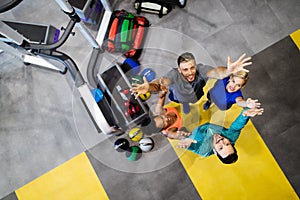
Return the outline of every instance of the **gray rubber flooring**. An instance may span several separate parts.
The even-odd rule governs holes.
[[[251,79],[244,89],[245,95],[258,97],[266,110],[264,116],[253,120],[254,124],[299,196],[300,190],[299,136],[297,137],[299,125],[299,90],[297,86],[299,79],[299,55],[288,35],[300,28],[300,1],[296,0],[281,1],[277,0],[247,0],[243,1],[223,0],[189,0],[184,10],[177,7],[164,17],[143,13],[151,23],[151,29],[146,41],[146,47],[141,59],[141,63],[161,65],[172,67],[178,54],[187,49],[194,53],[198,62],[213,65],[225,65],[229,54],[234,60],[244,52],[253,57],[254,64],[251,68]],[[104,177],[105,185],[115,185],[106,189],[112,199],[147,199],[144,194],[148,194],[149,199],[200,199],[178,160],[172,160],[171,164],[156,165],[154,172],[135,175],[107,166],[94,157],[94,152],[108,145],[107,136],[98,133],[81,102],[73,81],[68,74],[64,75],[38,68],[24,65],[11,48],[4,46],[0,46],[4,51],[0,56],[0,156],[1,160],[0,171],[0,199],[17,199],[13,192],[24,185],[82,152],[86,151],[93,164],[98,175]],[[66,26],[68,19],[61,11],[56,2],[44,0],[36,1],[25,0],[12,10],[0,14],[1,19],[20,21],[41,24],[50,24],[56,27]],[[75,35],[70,37],[60,50],[69,54],[75,60],[86,79],[87,66],[92,49],[81,33],[75,28]],[[111,1],[117,10],[122,8],[134,13],[133,0]],[[123,183],[131,177],[133,184],[140,185],[132,192],[124,192],[129,189],[123,184],[116,185],[116,180],[112,177],[122,177]],[[103,65],[109,64],[113,58],[107,53]],[[167,181],[172,184],[167,188],[162,184]],[[162,137],[160,145],[165,146],[166,141]],[[162,175],[165,181],[154,181]],[[172,158],[174,152],[166,152]],[[95,35],[95,30],[91,27],[91,33]],[[143,188],[143,193],[139,192],[138,188]],[[114,193],[118,189],[124,193]],[[180,180],[180,186],[174,176]]]

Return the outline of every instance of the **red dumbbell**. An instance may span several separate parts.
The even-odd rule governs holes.
[[[130,89],[125,89],[121,92],[126,95],[130,92]]]
[[[124,105],[127,107],[129,107],[131,103],[130,100],[128,100],[124,102]]]

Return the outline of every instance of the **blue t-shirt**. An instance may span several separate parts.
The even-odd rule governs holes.
[[[213,103],[221,110],[226,110],[230,108],[231,108],[232,105],[236,103],[236,98],[239,97],[243,97],[241,90],[231,93],[227,92],[226,87],[227,84],[229,80],[229,77],[227,77],[221,80],[217,80],[213,88],[212,87],[209,91],[210,98]]]

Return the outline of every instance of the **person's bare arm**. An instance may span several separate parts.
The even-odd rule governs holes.
[[[168,87],[170,83],[170,80],[166,78],[164,78],[156,79],[149,83],[146,78],[147,77],[143,77],[144,83],[140,84],[133,84],[131,90],[131,91],[134,95],[135,93],[137,97],[141,94],[145,94],[148,92],[157,92],[161,91],[168,92]]]
[[[246,100],[241,97],[237,97],[236,100],[236,104],[241,107],[256,108],[260,108],[261,104],[257,99],[253,100],[254,99],[249,98]]]
[[[193,143],[197,143],[197,141],[190,138],[185,138],[187,139],[180,140],[178,143],[177,147],[180,148],[186,148],[191,147],[189,146]]]
[[[208,71],[207,70],[207,74],[206,74],[208,78],[218,79],[222,79],[226,77],[231,75],[231,74],[227,69],[225,66],[218,66],[218,67],[211,69]]]
[[[164,135],[171,139],[175,139],[179,140],[184,138],[185,137],[178,132],[180,131],[177,131],[178,129],[174,127],[175,128],[171,128],[165,133],[164,134]]]
[[[245,58],[246,54],[245,53],[239,57],[239,59],[234,62],[233,63],[230,56],[228,56],[227,67],[221,66],[219,66],[210,70],[206,73],[207,77],[212,78],[218,79],[222,79],[231,75],[232,74],[242,70],[248,72],[250,71],[244,68],[244,67],[252,64],[252,62],[250,62],[251,58],[252,57],[249,57]]]
[[[164,114],[165,111],[163,107],[165,102],[166,94],[165,92],[161,91],[160,91],[158,95],[158,98],[154,113],[155,115],[159,115]]]
[[[164,136],[165,134],[168,138],[173,139],[175,139],[180,140],[185,138],[189,136],[190,135],[192,134],[190,133],[189,133],[182,131],[178,131],[178,129],[176,128],[173,128],[169,129],[167,133],[164,133]]]
[[[244,113],[241,115],[245,116],[252,117],[259,115],[262,115],[264,111],[264,109],[262,108],[251,108],[253,109],[249,109],[242,112]]]

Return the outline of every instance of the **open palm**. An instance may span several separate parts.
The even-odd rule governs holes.
[[[248,72],[250,71],[246,69],[243,67],[251,65],[253,63],[248,61],[252,60],[251,59],[251,57],[249,57],[245,58],[246,54],[245,52],[244,54],[242,54],[239,58],[239,59],[234,62],[232,62],[232,60],[230,56],[228,56],[227,68],[231,73],[235,73],[242,70]]]

